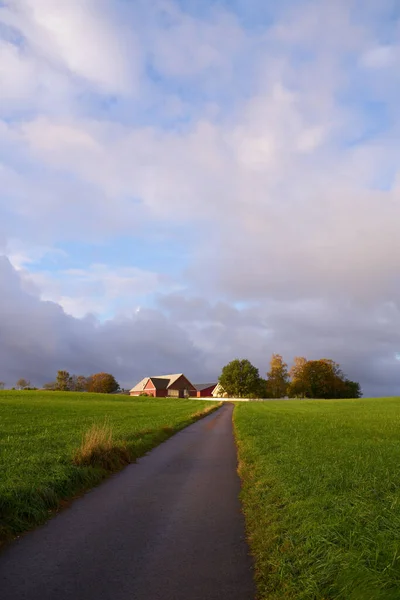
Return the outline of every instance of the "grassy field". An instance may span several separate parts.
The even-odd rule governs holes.
[[[234,417],[239,453],[239,471],[243,481],[242,498],[250,542],[256,565],[256,578],[260,598],[271,600],[400,600],[400,398],[381,399],[250,403],[236,406]]]
[[[132,459],[140,456],[178,430],[194,421],[203,410],[211,410],[219,404],[208,401],[155,399],[145,399],[95,394],[43,392],[16,392],[2,391],[0,397],[0,543],[42,522],[67,499],[100,482],[108,474],[104,469],[73,464],[73,456],[81,443],[83,434],[94,424],[102,425],[106,420],[114,435],[114,443],[125,445]]]

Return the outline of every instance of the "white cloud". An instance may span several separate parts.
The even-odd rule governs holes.
[[[140,62],[137,45],[131,31],[121,22],[116,21],[107,3],[90,0],[69,0],[69,2],[58,2],[54,0],[17,0],[7,3],[0,11],[0,21],[13,28],[25,37],[36,59],[55,68],[65,68],[72,74],[98,86],[103,91],[114,93],[130,93],[137,87],[140,70]]]
[[[59,270],[29,272],[26,268],[23,272],[23,280],[34,284],[42,300],[56,302],[64,309],[66,313],[78,318],[83,317],[89,313],[104,317],[119,314],[133,314],[139,300],[157,292],[171,290],[177,287],[171,278],[152,272],[133,267],[127,267],[111,268],[103,264],[93,264],[85,268],[70,268]]]
[[[206,72],[213,72],[225,80],[229,80],[232,75],[232,69],[236,55],[239,51],[243,51],[243,46],[246,41],[246,36],[237,19],[233,14],[220,10],[214,10],[212,19],[206,20],[193,17],[185,13],[173,2],[164,2],[156,4],[152,15],[155,23],[159,22],[161,26],[150,28],[149,43],[151,48],[150,55],[155,68],[166,77],[188,78],[194,80]]]
[[[400,216],[399,190],[373,190],[371,182],[379,179],[382,165],[400,155],[395,146],[385,141],[357,146],[336,148],[325,122],[330,120],[331,112],[310,116],[302,109],[306,101],[304,95],[287,93],[281,88],[251,99],[234,127],[203,121],[183,132],[157,132],[153,129],[114,128],[108,123],[78,122],[60,123],[42,119],[23,126],[23,138],[30,146],[32,154],[54,167],[65,170],[104,193],[108,199],[96,207],[98,218],[117,209],[127,229],[137,223],[134,212],[138,206],[125,198],[140,198],[144,207],[166,222],[191,221],[199,217],[211,222],[207,243],[213,255],[218,247],[218,260],[211,260],[203,243],[198,249],[201,260],[199,272],[215,279],[215,289],[229,292],[235,299],[275,294],[345,294],[369,295],[371,277],[379,283],[379,292],[385,296],[392,291],[397,271],[397,256],[400,249],[396,226]],[[335,109],[334,121],[340,122],[340,112]]]
[[[362,55],[361,60],[363,65],[369,68],[375,69],[395,67],[399,60],[400,56],[400,46],[394,45],[380,45],[367,51]]]

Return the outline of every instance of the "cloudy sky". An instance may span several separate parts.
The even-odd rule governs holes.
[[[365,395],[400,394],[400,234],[400,3],[396,0],[164,0],[2,0],[0,10],[0,379],[11,385],[22,375],[38,385],[54,378],[57,368],[85,374],[105,369],[115,374],[121,384],[128,387],[147,374],[182,371],[194,381],[214,380],[225,363],[236,357],[250,358],[265,374],[272,351],[281,353],[290,364],[295,355],[338,360],[349,377],[360,381]]]

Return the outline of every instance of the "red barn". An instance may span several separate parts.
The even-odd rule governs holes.
[[[195,384],[194,387],[196,388],[197,392],[197,397],[211,397],[213,391],[217,385],[216,383],[207,383],[203,384]]]
[[[146,377],[143,379],[130,390],[130,395],[133,396],[147,395],[155,397],[171,397],[182,398],[197,395],[197,391],[191,382],[182,374],[176,374]]]

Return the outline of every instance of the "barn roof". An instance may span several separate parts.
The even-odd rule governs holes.
[[[156,389],[167,389],[170,383],[168,379],[167,378],[159,377],[150,377],[150,379]]]
[[[177,381],[183,374],[182,372],[178,374],[160,375],[156,376],[146,377],[143,379],[130,390],[132,392],[139,392],[143,390],[149,380],[150,379],[156,389],[167,389]]]
[[[131,392],[142,391],[147,383],[149,379],[149,377],[145,377],[140,381],[130,390]]]
[[[208,388],[215,387],[217,386],[217,383],[214,382],[212,383],[194,384],[195,389],[199,391],[201,391]]]
[[[169,387],[179,379],[183,374],[184,373],[181,373],[177,374],[171,374],[165,375],[151,376],[150,378],[154,384],[157,389],[165,389]]]

